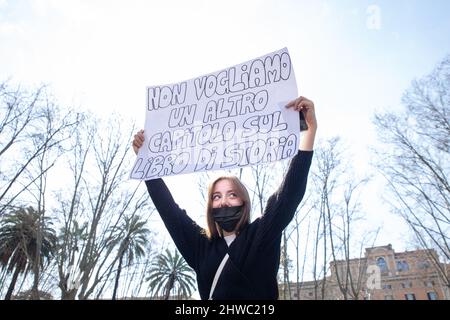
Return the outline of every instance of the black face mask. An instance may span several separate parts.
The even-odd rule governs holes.
[[[242,211],[243,205],[240,206],[213,208],[212,213],[214,221],[217,222],[220,227],[227,232],[233,232],[242,215]]]

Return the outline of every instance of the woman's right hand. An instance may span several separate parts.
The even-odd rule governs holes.
[[[136,155],[137,155],[139,149],[143,144],[145,138],[144,135],[144,130],[140,130],[135,134],[134,139],[132,143],[133,149]]]

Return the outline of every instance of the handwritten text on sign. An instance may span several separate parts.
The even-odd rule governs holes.
[[[169,85],[148,87],[144,145],[140,149],[130,177],[134,179],[148,180],[161,177],[186,173],[246,166],[276,161],[294,156],[297,152],[299,140],[299,120],[297,112],[285,108],[287,102],[297,97],[296,81],[289,54],[286,48],[256,59],[213,73],[186,81]]]

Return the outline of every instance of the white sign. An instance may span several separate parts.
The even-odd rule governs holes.
[[[286,103],[298,97],[294,72],[288,50],[286,48],[238,65],[216,72],[174,84],[148,87],[144,144],[140,149],[129,178],[147,180],[173,175],[211,170],[226,169],[276,161],[292,157],[297,153],[300,133],[298,112],[285,108]]]

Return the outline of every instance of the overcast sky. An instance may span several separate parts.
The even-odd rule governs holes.
[[[13,82],[30,86],[47,83],[61,103],[91,110],[105,116],[114,110],[133,119],[143,127],[145,116],[145,86],[178,82],[228,67],[285,47],[289,49],[298,84],[299,93],[315,101],[320,129],[318,139],[339,135],[346,140],[358,171],[368,171],[371,155],[367,146],[375,144],[375,134],[371,119],[375,110],[401,108],[400,98],[413,79],[430,72],[436,63],[450,53],[450,1],[388,0],[383,1],[347,0],[324,1],[275,0],[179,1],[175,0],[153,1],[128,1],[0,0],[0,81],[10,77]],[[404,249],[403,236],[397,227],[398,220],[387,213],[388,208],[381,205],[379,184],[373,183],[364,204],[371,220],[384,226],[378,245],[392,242],[397,251]],[[192,180],[192,177],[168,177],[168,183],[181,206],[196,212],[198,204],[191,200],[184,189],[175,187]]]

